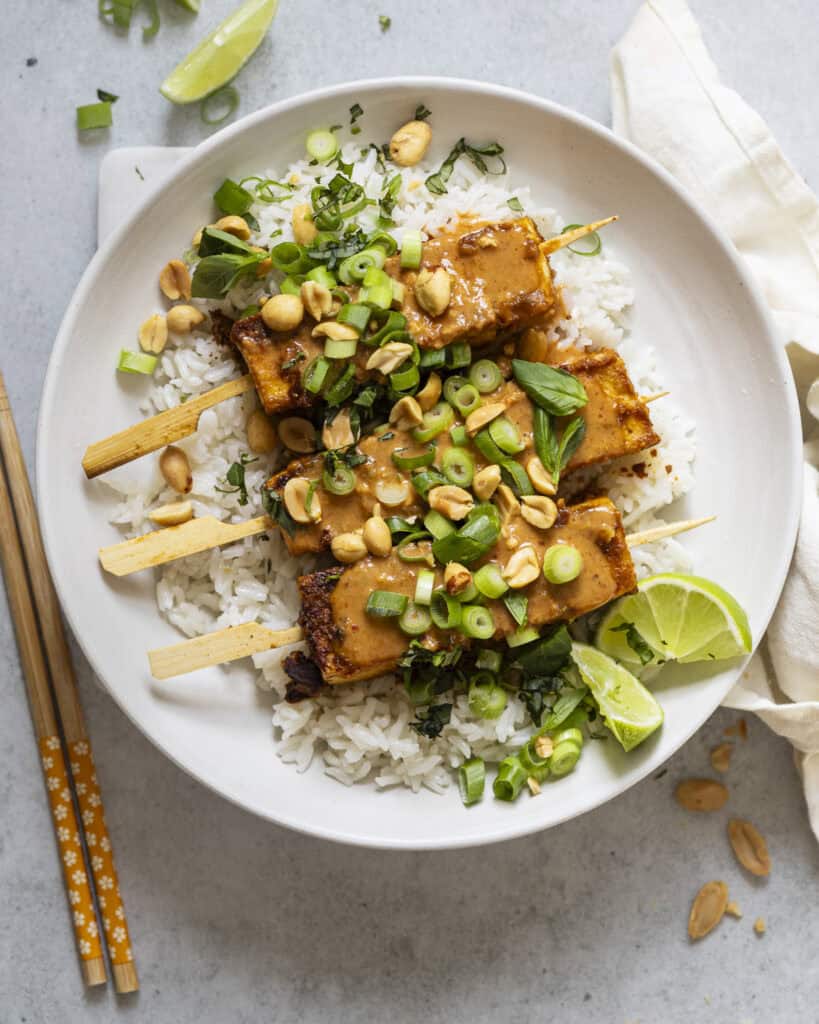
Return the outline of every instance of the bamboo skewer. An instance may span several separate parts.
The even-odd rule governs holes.
[[[214,405],[252,390],[254,385],[251,375],[247,374],[239,378],[218,386],[206,393],[190,400],[184,404],[157,414],[88,447],[83,457],[82,463],[86,476],[90,479],[185,437],[195,432],[201,413]]]
[[[264,515],[235,524],[225,523],[211,516],[194,519],[182,524],[153,531],[138,537],[100,549],[99,559],[103,569],[116,576],[123,576],[212,548],[230,543],[274,528],[274,523],[268,516]]]
[[[58,712],[69,757],[68,762],[91,856],[91,869],[98,895],[104,894],[105,913],[101,915],[117,991],[122,994],[138,989],[138,980],[131,953],[128,929],[89,740],[79,700],[77,686],[57,598],[47,566],[38,520],[19,441],[3,379],[0,373],[0,445],[14,508],[13,513],[4,488],[3,518],[12,517],[9,535],[14,528],[14,512],[25,559],[25,568],[19,564],[6,573],[7,587],[11,588],[12,581],[24,578],[27,568]],[[46,675],[44,692],[48,699],[54,727],[43,737],[38,729],[44,761],[62,762],[57,726]],[[85,913],[87,934],[81,941],[87,944],[97,935],[90,936],[90,926],[94,919],[93,911]],[[58,828],[58,839],[68,831],[79,837],[79,825]],[[95,984],[106,980],[103,960],[101,978],[98,967],[92,968],[99,980],[87,983]],[[75,849],[62,849],[64,864]],[[45,672],[40,646],[36,652]],[[28,612],[34,617],[29,597]]]
[[[581,238],[617,220],[619,216],[615,215],[610,217],[575,228],[545,241],[539,244],[540,251],[547,256],[560,249],[571,244]]]
[[[148,652],[149,666],[154,677],[163,680],[238,659],[249,655],[299,642],[305,637],[298,626],[276,631],[253,622],[220,630]],[[626,538],[630,548],[682,533],[714,520],[714,516],[667,524],[630,535]]]
[[[646,396],[641,396],[641,401],[645,404],[649,404],[669,395],[671,392],[666,390],[661,392]]]

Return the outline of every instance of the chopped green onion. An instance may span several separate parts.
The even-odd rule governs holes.
[[[386,259],[385,250],[378,246],[372,246],[345,258],[338,267],[339,279],[346,284],[362,283],[369,268],[381,269]]]
[[[420,374],[416,365],[409,365],[390,374],[389,378],[390,382],[390,386],[394,392],[403,394],[414,392],[420,382]]]
[[[208,125],[217,125],[228,119],[235,111],[239,104],[239,93],[232,85],[227,85],[208,95],[201,101],[200,112],[201,120]],[[219,114],[220,105],[224,105],[224,111]],[[214,106],[216,111],[216,116],[214,116]]]
[[[455,595],[457,600],[462,604],[479,604],[483,603],[484,598],[479,592],[471,578],[468,586]]]
[[[416,524],[399,516],[389,516],[385,520],[393,536],[398,535],[417,532],[418,528]]]
[[[82,106],[76,108],[77,127],[79,131],[83,131],[109,127],[112,125],[112,104],[108,102],[99,102]]]
[[[456,410],[465,418],[481,406],[481,399],[477,390],[472,384],[466,383],[455,392],[451,401]]]
[[[515,424],[505,416],[501,415],[491,421],[488,427],[490,436],[497,446],[507,455],[517,455],[526,448],[519,431]]]
[[[469,442],[468,434],[464,425],[460,424],[456,424],[450,428],[449,434],[453,445],[459,447],[466,447]]]
[[[421,497],[426,500],[430,490],[436,487],[441,486],[447,483],[446,479],[435,467],[429,467],[412,474],[411,480],[414,488]]]
[[[317,266],[310,270],[306,276],[307,279],[323,285],[331,291],[336,287],[337,283],[335,276],[324,266]]]
[[[413,438],[420,443],[427,443],[449,428],[454,420],[454,414],[450,405],[444,402],[439,402],[424,414],[422,425],[413,429]]]
[[[435,583],[435,573],[431,570],[425,569],[419,571],[416,578],[416,586],[414,600],[416,605],[430,606]]]
[[[583,567],[583,559],[579,550],[571,544],[557,543],[547,549],[544,556],[543,569],[544,577],[552,584],[565,584],[577,578]]]
[[[469,806],[479,801],[483,796],[485,785],[485,763],[480,757],[473,757],[460,766],[458,775],[461,797],[465,806]]]
[[[470,709],[477,717],[485,719],[496,719],[501,715],[507,704],[507,696],[505,691],[498,685],[494,676],[489,671],[481,671],[476,674],[471,681],[468,693],[468,704]]]
[[[418,706],[430,704],[436,696],[435,679],[431,677],[413,677],[411,672],[405,671],[404,685],[408,696],[412,704]]]
[[[469,379],[472,385],[477,389],[480,394],[487,394],[496,390],[502,383],[503,379],[500,369],[494,361],[487,359],[481,359],[470,367],[469,374]]]
[[[400,308],[403,304],[406,292],[405,286],[400,281],[392,279],[392,305]]]
[[[306,390],[312,394],[319,394],[325,382],[330,366],[329,361],[322,356],[311,362],[304,372],[303,379],[303,383]]]
[[[224,180],[213,196],[214,202],[218,209],[225,214],[240,216],[246,213],[254,202],[254,195],[234,181],[228,178]]]
[[[531,495],[535,493],[532,483],[525,469],[518,463],[510,459],[506,459],[500,463],[503,480],[510,486],[517,496]]]
[[[404,233],[402,241],[400,260],[400,267],[403,269],[418,269],[421,263],[423,242],[421,232],[416,230],[409,230]]]
[[[429,548],[425,542],[429,542],[429,534],[425,531],[418,531],[404,536],[395,548],[395,553],[400,560],[406,563],[428,563],[430,554]]]
[[[387,280],[362,287],[359,292],[358,301],[367,304],[373,308],[387,310],[392,306],[393,298],[393,288],[391,280],[388,277]]]
[[[351,358],[355,355],[357,348],[357,340],[353,339],[346,339],[338,340],[326,338],[324,348],[324,354],[327,359],[347,359]]]
[[[371,314],[371,310],[365,305],[357,303],[346,303],[341,308],[336,317],[337,322],[348,325],[358,331],[359,335],[363,334],[369,322]]]
[[[342,404],[351,395],[354,388],[355,376],[355,365],[348,365],[341,376],[330,386],[326,393],[325,398],[328,405],[332,407]]]
[[[157,362],[157,357],[141,352],[134,352],[123,349],[120,352],[117,370],[129,373],[150,375],[154,372]]]
[[[403,454],[407,449],[392,450],[391,457],[394,464],[399,470],[407,472],[425,467],[430,465],[434,462],[436,454],[436,450],[433,445],[428,445],[424,451],[412,454]]]
[[[244,319],[256,315],[260,312],[260,307],[257,305],[251,305],[244,308],[240,313],[238,319]]]
[[[432,596],[430,610],[433,622],[439,629],[454,629],[461,625],[462,605],[443,589],[437,589]]]
[[[503,759],[499,764],[498,772],[493,785],[493,791],[496,798],[502,800],[510,802],[516,799],[525,783],[528,776],[517,756],[513,755]]]
[[[426,514],[424,521],[424,525],[429,532],[436,540],[455,532],[456,528],[453,523],[436,510],[432,509]]]
[[[443,387],[443,394],[444,398],[449,404],[454,406],[455,396],[460,389],[469,383],[468,379],[460,375],[452,375],[445,380]]]
[[[477,506],[469,516],[466,523],[455,532],[433,542],[433,555],[443,565],[453,561],[468,565],[489,552],[496,542],[500,533],[500,519],[496,507],[491,506]]]
[[[540,782],[544,781],[548,776],[549,772],[549,757],[542,757],[537,752],[535,745],[535,737],[523,746],[518,755],[522,765],[528,776],[533,776]]]
[[[468,366],[471,362],[471,348],[469,344],[465,342],[455,342],[446,348],[446,362],[449,367],[454,369]]]
[[[471,638],[483,640],[491,638],[495,631],[494,621],[491,612],[485,607],[478,605],[463,605],[462,613],[461,629],[465,635]]]
[[[345,495],[351,493],[355,486],[355,476],[351,469],[340,461],[336,459],[332,474],[325,468],[322,475],[322,482],[325,489],[330,493],[336,495]]]
[[[339,151],[339,145],[338,140],[334,133],[328,130],[320,129],[312,132],[308,135],[305,143],[307,152],[310,157],[322,163],[326,163],[334,157]]]
[[[479,592],[489,599],[498,599],[504,595],[509,588],[501,573],[499,566],[495,563],[491,562],[480,567],[473,575],[473,580]]]
[[[394,311],[389,311],[384,318],[384,313],[378,312],[371,313],[378,323],[383,316],[384,322],[380,328],[376,333],[362,338],[366,343],[374,347],[379,347],[389,338],[396,340],[391,337],[404,330],[407,323],[406,319],[400,312]]]
[[[493,464],[501,464],[507,460],[507,456],[495,443],[488,432],[488,428],[484,428],[476,433],[472,440],[475,445],[487,461]]]
[[[596,231],[592,231],[582,239],[578,239],[567,247],[573,253],[586,257],[594,256],[600,253],[602,247],[602,243],[599,235]],[[570,224],[563,228],[560,234],[585,226],[580,224]],[[586,245],[586,248],[577,248],[578,245]]]
[[[409,601],[399,620],[399,626],[404,633],[413,636],[421,635],[428,631],[431,625],[431,618],[430,613],[427,609],[420,606],[416,602]]]
[[[279,289],[280,293],[285,294],[300,296],[301,288],[300,282],[294,277],[286,277],[280,282]]]
[[[525,627],[518,627],[514,632],[506,636],[506,642],[509,648],[516,648],[524,645],[539,639],[539,634],[537,630],[530,626]]]
[[[503,657],[500,652],[489,648],[482,648],[479,652],[476,662],[476,667],[480,670],[484,670],[489,671],[497,675],[500,671],[502,665]]]
[[[420,365],[421,369],[426,370],[440,368],[444,366],[446,361],[445,349],[425,349],[421,354]]]
[[[296,275],[304,273],[312,268],[312,263],[303,247],[293,242],[281,242],[270,250],[268,257],[274,267],[288,275]]]
[[[366,614],[375,617],[394,617],[401,616],[407,607],[408,599],[405,595],[389,591],[375,590],[368,595],[366,607]]]
[[[367,237],[366,243],[368,248],[375,247],[383,248],[386,256],[392,256],[398,249],[398,244],[395,238],[387,232],[380,230],[376,230]]]
[[[471,484],[474,476],[475,466],[473,457],[467,449],[459,447],[452,447],[445,452],[442,459],[442,470],[448,481],[453,484],[467,489]]]
[[[581,754],[583,743],[583,736],[580,730],[576,728],[567,728],[560,731],[553,736],[554,747],[550,759],[550,768],[551,774],[558,777],[569,773],[574,769]]]

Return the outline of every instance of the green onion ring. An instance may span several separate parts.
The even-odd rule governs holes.
[[[405,609],[399,619],[399,626],[404,633],[411,636],[418,636],[425,633],[429,630],[431,623],[431,619],[430,612],[425,608],[412,601],[408,601]]]
[[[578,577],[583,567],[583,558],[579,550],[571,544],[558,543],[551,546],[545,551],[543,566],[543,574],[549,583],[558,585],[570,582]]]
[[[336,460],[335,470],[332,474],[326,469],[323,470],[322,479],[322,483],[326,491],[332,494],[341,496],[351,493],[355,486],[355,475],[349,467]]]
[[[413,429],[412,435],[415,440],[420,443],[428,442],[449,428],[454,421],[454,413],[451,406],[444,402],[440,402],[424,413],[422,425]]]
[[[502,414],[488,424],[489,435],[498,447],[507,455],[515,455],[524,450],[525,446],[519,430],[514,423]]]
[[[475,465],[473,457],[467,449],[455,446],[445,452],[442,459],[442,469],[445,476],[450,483],[463,488],[469,488],[474,477]]]
[[[487,359],[481,359],[470,367],[469,374],[469,379],[472,385],[477,389],[480,394],[488,394],[496,390],[502,383],[503,379],[500,369],[494,361]]]
[[[462,605],[442,589],[437,589],[432,595],[430,610],[433,622],[438,628],[448,630],[454,629],[461,625]]]
[[[435,573],[431,570],[425,569],[419,571],[416,578],[416,586],[414,600],[416,605],[430,606],[435,583]]]
[[[461,797],[464,805],[469,806],[479,801],[483,795],[485,786],[485,763],[480,757],[473,757],[460,766],[458,775]]]
[[[396,617],[402,615],[407,606],[408,598],[404,595],[389,591],[375,590],[368,595],[366,607],[366,614],[375,617]]]
[[[486,608],[480,605],[463,605],[462,610],[462,616],[461,629],[466,636],[476,639],[485,640],[491,638],[495,631],[494,621],[491,612]]]
[[[391,456],[393,463],[399,470],[407,472],[425,467],[430,465],[434,462],[436,454],[436,450],[434,446],[428,445],[425,450],[419,453],[407,455],[401,454],[408,449],[398,449],[392,451]]]
[[[400,560],[406,563],[429,562],[429,552],[425,550],[409,552],[408,548],[413,545],[420,545],[422,542],[430,540],[430,534],[426,531],[419,531],[409,534],[402,538],[395,548],[395,553]]]
[[[200,108],[200,115],[203,122],[208,125],[214,125],[221,124],[233,114],[239,105],[239,94],[235,87],[228,85],[219,89],[202,100]],[[224,113],[217,117],[210,116],[210,111],[214,103],[226,103],[227,107]]]
[[[471,383],[466,383],[456,391],[451,401],[456,410],[465,418],[482,405],[480,395],[475,387]]]
[[[501,573],[499,566],[492,561],[482,566],[474,573],[473,580],[479,592],[489,599],[495,600],[500,598],[509,588]]]
[[[527,775],[518,757],[514,755],[503,759],[499,764],[498,772],[493,785],[493,791],[496,798],[505,801],[510,802],[516,799],[527,779]]]
[[[600,253],[602,247],[602,243],[599,234],[595,230],[584,237],[593,244],[593,248],[584,250],[575,248],[576,242],[566,246],[570,251],[578,255],[586,257],[594,256]],[[569,224],[562,229],[561,234],[585,226],[580,224]],[[577,239],[578,243],[582,239]]]

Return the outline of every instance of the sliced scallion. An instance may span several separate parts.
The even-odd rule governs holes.
[[[436,540],[455,532],[456,528],[452,522],[436,510],[430,509],[424,518],[424,525],[429,532]]]
[[[480,605],[463,605],[462,610],[461,629],[465,635],[471,638],[483,640],[489,639],[495,631],[494,621],[490,610]]]
[[[469,344],[465,342],[456,342],[446,347],[446,362],[449,367],[454,369],[469,366],[471,362],[471,348]]]
[[[329,493],[340,496],[348,494],[352,492],[355,486],[355,476],[351,469],[338,460],[336,460],[332,474],[327,468],[323,470],[322,479],[322,483],[324,487]]]
[[[431,489],[447,484],[447,480],[438,470],[433,467],[428,467],[414,473],[411,478],[412,484],[416,491],[425,501]]]
[[[401,616],[407,607],[408,599],[405,595],[389,591],[375,590],[369,594],[366,605],[366,613],[371,616],[379,618]]]
[[[456,424],[450,428],[449,433],[453,446],[464,447],[469,443],[469,438],[465,426],[462,424]]]
[[[574,253],[586,257],[594,256],[600,253],[602,247],[602,243],[599,235],[595,230],[587,235],[571,244],[567,248]],[[570,224],[563,228],[561,234],[584,226],[579,224]]]
[[[323,285],[331,291],[336,287],[337,283],[335,276],[324,266],[318,266],[310,270],[306,275],[306,279]]]
[[[502,800],[510,802],[516,799],[527,779],[527,775],[519,759],[515,754],[504,759],[499,763],[498,772],[493,785],[493,791],[496,798]]]
[[[476,433],[472,440],[475,445],[487,461],[494,464],[501,464],[507,460],[507,456],[495,443],[488,432],[488,428],[484,428]]]
[[[454,405],[455,396],[460,389],[469,383],[466,377],[459,375],[452,375],[445,380],[443,387],[443,397],[450,405]]]
[[[473,575],[473,580],[479,592],[489,599],[499,599],[507,592],[508,586],[501,573],[499,566],[495,563],[489,562],[479,568]]]
[[[457,628],[461,625],[462,613],[462,605],[444,590],[439,588],[432,595],[430,609],[432,620],[438,628],[449,630]]]
[[[419,269],[421,262],[423,245],[421,232],[416,230],[409,230],[404,233],[402,241],[400,260],[400,265],[402,269]]]
[[[228,119],[235,111],[239,104],[239,93],[233,85],[226,85],[207,96],[201,101],[200,112],[201,120],[208,125],[217,125]]]
[[[84,105],[76,108],[77,127],[79,131],[83,131],[110,127],[112,123],[112,102],[99,102],[92,104]]]
[[[475,468],[474,460],[470,452],[464,448],[455,446],[447,449],[442,458],[442,468],[444,475],[450,483],[467,489],[471,484],[474,476]]]
[[[485,785],[485,763],[480,757],[473,757],[460,766],[458,775],[461,797],[465,806],[469,806],[479,801],[483,796]]]
[[[405,298],[406,290],[404,284],[397,280],[393,279],[392,284],[392,305],[399,308],[402,306]]]
[[[446,360],[445,349],[425,349],[421,354],[420,367],[425,370],[440,368],[445,366]]]
[[[477,389],[480,394],[487,394],[493,392],[501,385],[503,378],[500,370],[494,361],[487,359],[481,359],[470,367],[469,374],[469,379],[472,385]]]
[[[322,356],[311,362],[304,372],[303,379],[303,384],[306,390],[312,394],[319,394],[326,380],[330,368],[330,364],[328,360]]]
[[[325,129],[318,129],[308,134],[305,145],[308,155],[321,163],[325,163],[333,158],[339,151],[338,139],[334,133]]]
[[[341,339],[339,340],[327,338],[324,347],[324,356],[328,359],[350,359],[355,355],[357,348],[357,341],[354,339]]]
[[[410,364],[390,374],[389,378],[390,382],[390,386],[393,391],[399,394],[413,393],[420,382],[420,375],[417,365]]]
[[[479,671],[471,678],[468,694],[468,702],[470,710],[479,718],[488,719],[497,719],[507,706],[507,694],[497,683],[496,679],[490,671]]]
[[[451,400],[452,404],[462,417],[466,418],[481,405],[481,400],[480,395],[475,387],[471,383],[466,383],[455,392]]]
[[[580,757],[583,744],[583,736],[580,730],[576,728],[566,728],[552,736],[554,745],[549,763],[551,774],[555,776],[562,776],[572,771]]]
[[[440,402],[424,413],[422,425],[413,430],[413,438],[420,443],[427,443],[449,428],[454,420],[454,414],[451,406],[444,402]]]
[[[300,296],[301,288],[301,284],[297,278],[293,277],[285,277],[281,282],[279,286],[280,293],[285,294]]]
[[[502,665],[503,657],[500,652],[489,648],[482,648],[479,653],[476,660],[476,667],[480,670],[487,670],[497,675],[500,671]]]
[[[519,454],[525,447],[520,432],[514,423],[505,416],[501,415],[492,420],[488,427],[490,436],[497,446],[507,455]]]
[[[423,468],[432,464],[435,460],[436,450],[433,445],[428,445],[423,451],[417,452],[410,452],[406,449],[392,450],[391,457],[394,464],[399,470],[406,472]]]
[[[431,570],[425,569],[419,571],[416,578],[416,586],[414,600],[416,605],[429,606],[431,601],[435,583],[435,573]]]
[[[547,549],[544,556],[543,569],[544,576],[550,583],[558,585],[567,583],[577,578],[582,570],[583,560],[581,553],[577,548],[569,544],[557,543]]]
[[[415,602],[409,601],[399,619],[399,625],[401,629],[405,634],[413,636],[421,635],[428,631],[431,625],[432,620],[429,611]]]
[[[400,560],[406,563],[428,563],[430,558],[429,535],[427,531],[418,531],[404,536],[395,548],[395,553]]]
[[[117,366],[117,370],[128,373],[149,375],[154,372],[157,362],[156,356],[141,352],[135,352],[123,349],[120,353]]]
[[[525,627],[518,627],[513,633],[507,634],[506,639],[507,646],[511,648],[519,647],[539,639],[539,634],[537,630],[530,626]]]
[[[359,335],[363,334],[369,322],[371,314],[371,310],[365,305],[357,303],[346,303],[341,308],[336,317],[337,322],[346,324],[359,332]]]

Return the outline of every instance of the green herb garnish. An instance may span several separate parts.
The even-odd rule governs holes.
[[[507,206],[511,209],[516,212],[524,212],[524,208],[520,200],[516,197],[513,197],[507,200]]]
[[[427,178],[425,183],[429,191],[440,196],[447,193],[446,185],[460,156],[466,155],[481,172],[487,174],[503,174],[506,170],[506,165],[502,155],[504,151],[503,147],[497,142],[487,144],[483,146],[476,146],[469,143],[462,137],[456,144],[437,172]],[[496,158],[500,163],[500,168],[496,170],[491,170],[483,157]]]
[[[192,297],[216,299],[224,297],[237,283],[240,279],[255,271],[265,254],[242,255],[228,252],[207,256],[199,261],[192,276]]]
[[[226,477],[226,482],[230,485],[230,489],[216,487],[215,489],[221,493],[239,493],[238,504],[244,506],[249,502],[245,479],[245,466],[251,463],[257,461],[255,457],[251,457],[245,453],[240,456],[240,461],[232,464],[228,470]]]
[[[119,99],[119,96],[99,88],[96,91],[98,99],[102,102],[113,103]]]
[[[537,363],[514,359],[512,363],[514,376],[518,384],[535,404],[554,416],[570,415],[587,404],[588,398],[582,382],[568,371],[541,363]]]
[[[431,705],[424,712],[419,712],[415,721],[410,723],[410,727],[421,735],[431,739],[438,737],[443,729],[450,722],[452,706],[451,702],[435,705]]]
[[[647,665],[654,659],[655,653],[651,647],[646,642],[634,624],[630,622],[624,622],[613,628],[612,632],[624,632],[626,641],[631,650],[637,655],[642,665]]]
[[[206,125],[216,125],[224,122],[234,113],[239,104],[239,92],[231,85],[227,85],[215,91],[203,99],[200,106],[200,118]],[[220,112],[223,105],[225,110]]]
[[[382,32],[388,31],[391,26],[392,21],[391,17],[384,15],[379,15],[379,24]]]
[[[263,486],[261,490],[262,503],[266,513],[283,530],[290,536],[294,535],[299,526],[292,518],[287,511],[281,496],[275,491]]]
[[[507,591],[502,598],[504,605],[519,627],[526,626],[528,619],[528,597],[517,592]]]
[[[424,121],[431,116],[432,111],[423,104],[420,104],[415,111],[414,120],[420,121]]]

